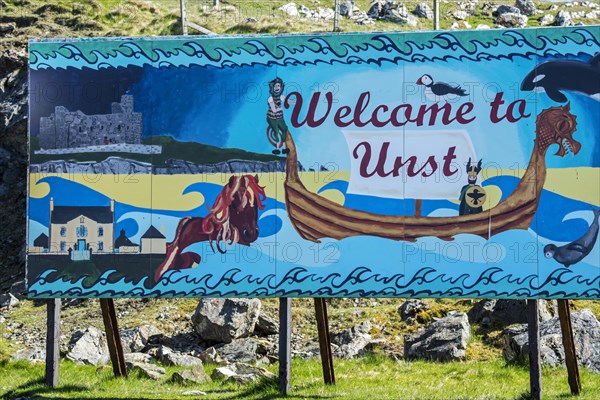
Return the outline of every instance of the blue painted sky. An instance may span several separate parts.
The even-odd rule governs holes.
[[[123,93],[135,95],[135,110],[144,113],[144,136],[169,135],[181,141],[195,141],[216,146],[238,148],[268,154],[273,149],[265,139],[268,81],[279,75],[286,83],[286,92],[299,91],[304,95],[304,113],[313,91],[333,91],[335,103],[330,116],[324,124],[316,128],[304,127],[294,129],[290,123],[291,110],[285,110],[285,118],[299,148],[300,161],[307,166],[334,162],[341,169],[349,169],[349,153],[340,128],[333,124],[333,114],[339,105],[354,106],[359,95],[365,91],[371,91],[371,103],[365,113],[370,113],[379,103],[393,106],[406,102],[416,107],[432,102],[423,98],[423,87],[414,84],[426,72],[436,81],[458,84],[467,89],[474,106],[475,121],[467,125],[453,124],[448,126],[395,128],[391,126],[382,129],[397,131],[400,136],[404,130],[465,128],[472,138],[477,156],[502,168],[525,168],[533,145],[535,117],[541,110],[557,105],[544,94],[518,91],[520,81],[543,59],[514,58],[463,62],[455,60],[374,65],[356,64],[269,66],[261,65],[217,68],[196,66],[155,68],[151,66],[103,69],[99,70],[66,68],[66,69],[31,70],[32,87],[54,84],[61,88],[56,96],[37,96],[32,101],[32,135],[38,134],[40,116],[49,115],[57,104],[72,110],[79,109],[88,114],[109,112],[111,102],[119,99]],[[578,129],[574,137],[584,145],[576,157],[547,157],[549,167],[600,166],[600,156],[597,151],[597,125],[600,112],[600,102],[576,93],[565,92],[571,103],[571,112],[578,116]],[[505,92],[506,107],[511,100],[527,99],[526,112],[532,116],[517,123],[502,122],[494,125],[489,120],[490,102],[499,91]],[[586,62],[590,56],[582,53],[578,58]],[[364,130],[374,130],[373,126],[367,125]],[[452,104],[455,109],[460,105],[460,101]],[[323,110],[324,103],[320,103],[319,110]]]

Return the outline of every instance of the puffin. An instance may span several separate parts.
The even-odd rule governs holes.
[[[580,238],[568,244],[559,247],[554,244],[549,244],[544,247],[544,254],[546,258],[554,258],[557,262],[562,264],[568,268],[569,266],[577,263],[583,259],[592,251],[597,239],[599,231],[599,225],[600,209],[593,209],[594,220],[585,234]]]
[[[426,87],[425,93],[428,98],[437,102],[442,98],[448,103],[449,96],[468,96],[467,92],[459,86],[453,86],[449,84],[442,82],[434,83],[433,79],[430,75],[426,74],[417,79],[416,85],[422,85]]]

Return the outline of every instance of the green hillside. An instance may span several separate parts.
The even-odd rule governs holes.
[[[109,157],[114,156],[142,162],[150,163],[155,166],[165,166],[167,159],[175,159],[182,160],[197,164],[214,164],[230,160],[257,161],[265,162],[283,160],[284,158],[269,154],[263,154],[251,152],[239,149],[226,149],[195,142],[179,142],[168,136],[157,136],[150,138],[143,139],[143,144],[150,145],[162,145],[162,152],[158,155],[152,155],[132,153],[79,153],[59,155],[50,155],[34,154],[34,151],[39,149],[39,141],[34,137],[31,141],[31,164],[40,164],[48,161],[65,159],[82,162],[91,161],[99,162]]]

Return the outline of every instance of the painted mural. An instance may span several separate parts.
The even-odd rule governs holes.
[[[41,40],[30,42],[30,143],[27,274],[31,297],[452,297],[600,299],[600,248],[598,244],[600,197],[600,27],[587,27],[447,32]]]

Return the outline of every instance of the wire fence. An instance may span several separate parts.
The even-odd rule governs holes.
[[[557,24],[558,12],[568,11],[573,19],[568,24],[587,23],[598,23],[600,19],[600,4],[598,0],[592,1],[554,2],[549,0],[534,3],[530,0],[437,0],[364,0],[340,0],[336,15],[335,0],[305,0],[301,1],[273,0],[254,1],[248,0],[185,0],[186,21],[219,33],[261,33],[334,31],[337,26],[340,31],[389,30],[431,30],[436,28],[434,13],[437,4],[441,29],[467,29],[481,27],[521,27]],[[60,15],[56,22],[68,24],[71,30],[90,30],[98,20],[106,26],[115,27],[123,26],[123,30],[127,31],[126,23],[134,24],[141,15],[156,15],[157,21],[145,21],[149,24],[161,24],[160,18],[170,21],[170,31],[148,30],[150,34],[181,34],[181,0],[77,0],[73,1],[59,0],[44,3],[40,0],[0,0],[0,22],[5,22],[16,16],[21,18],[16,24],[43,24],[46,17]],[[511,17],[499,20],[497,10],[501,5]],[[200,33],[192,28],[190,34]]]

